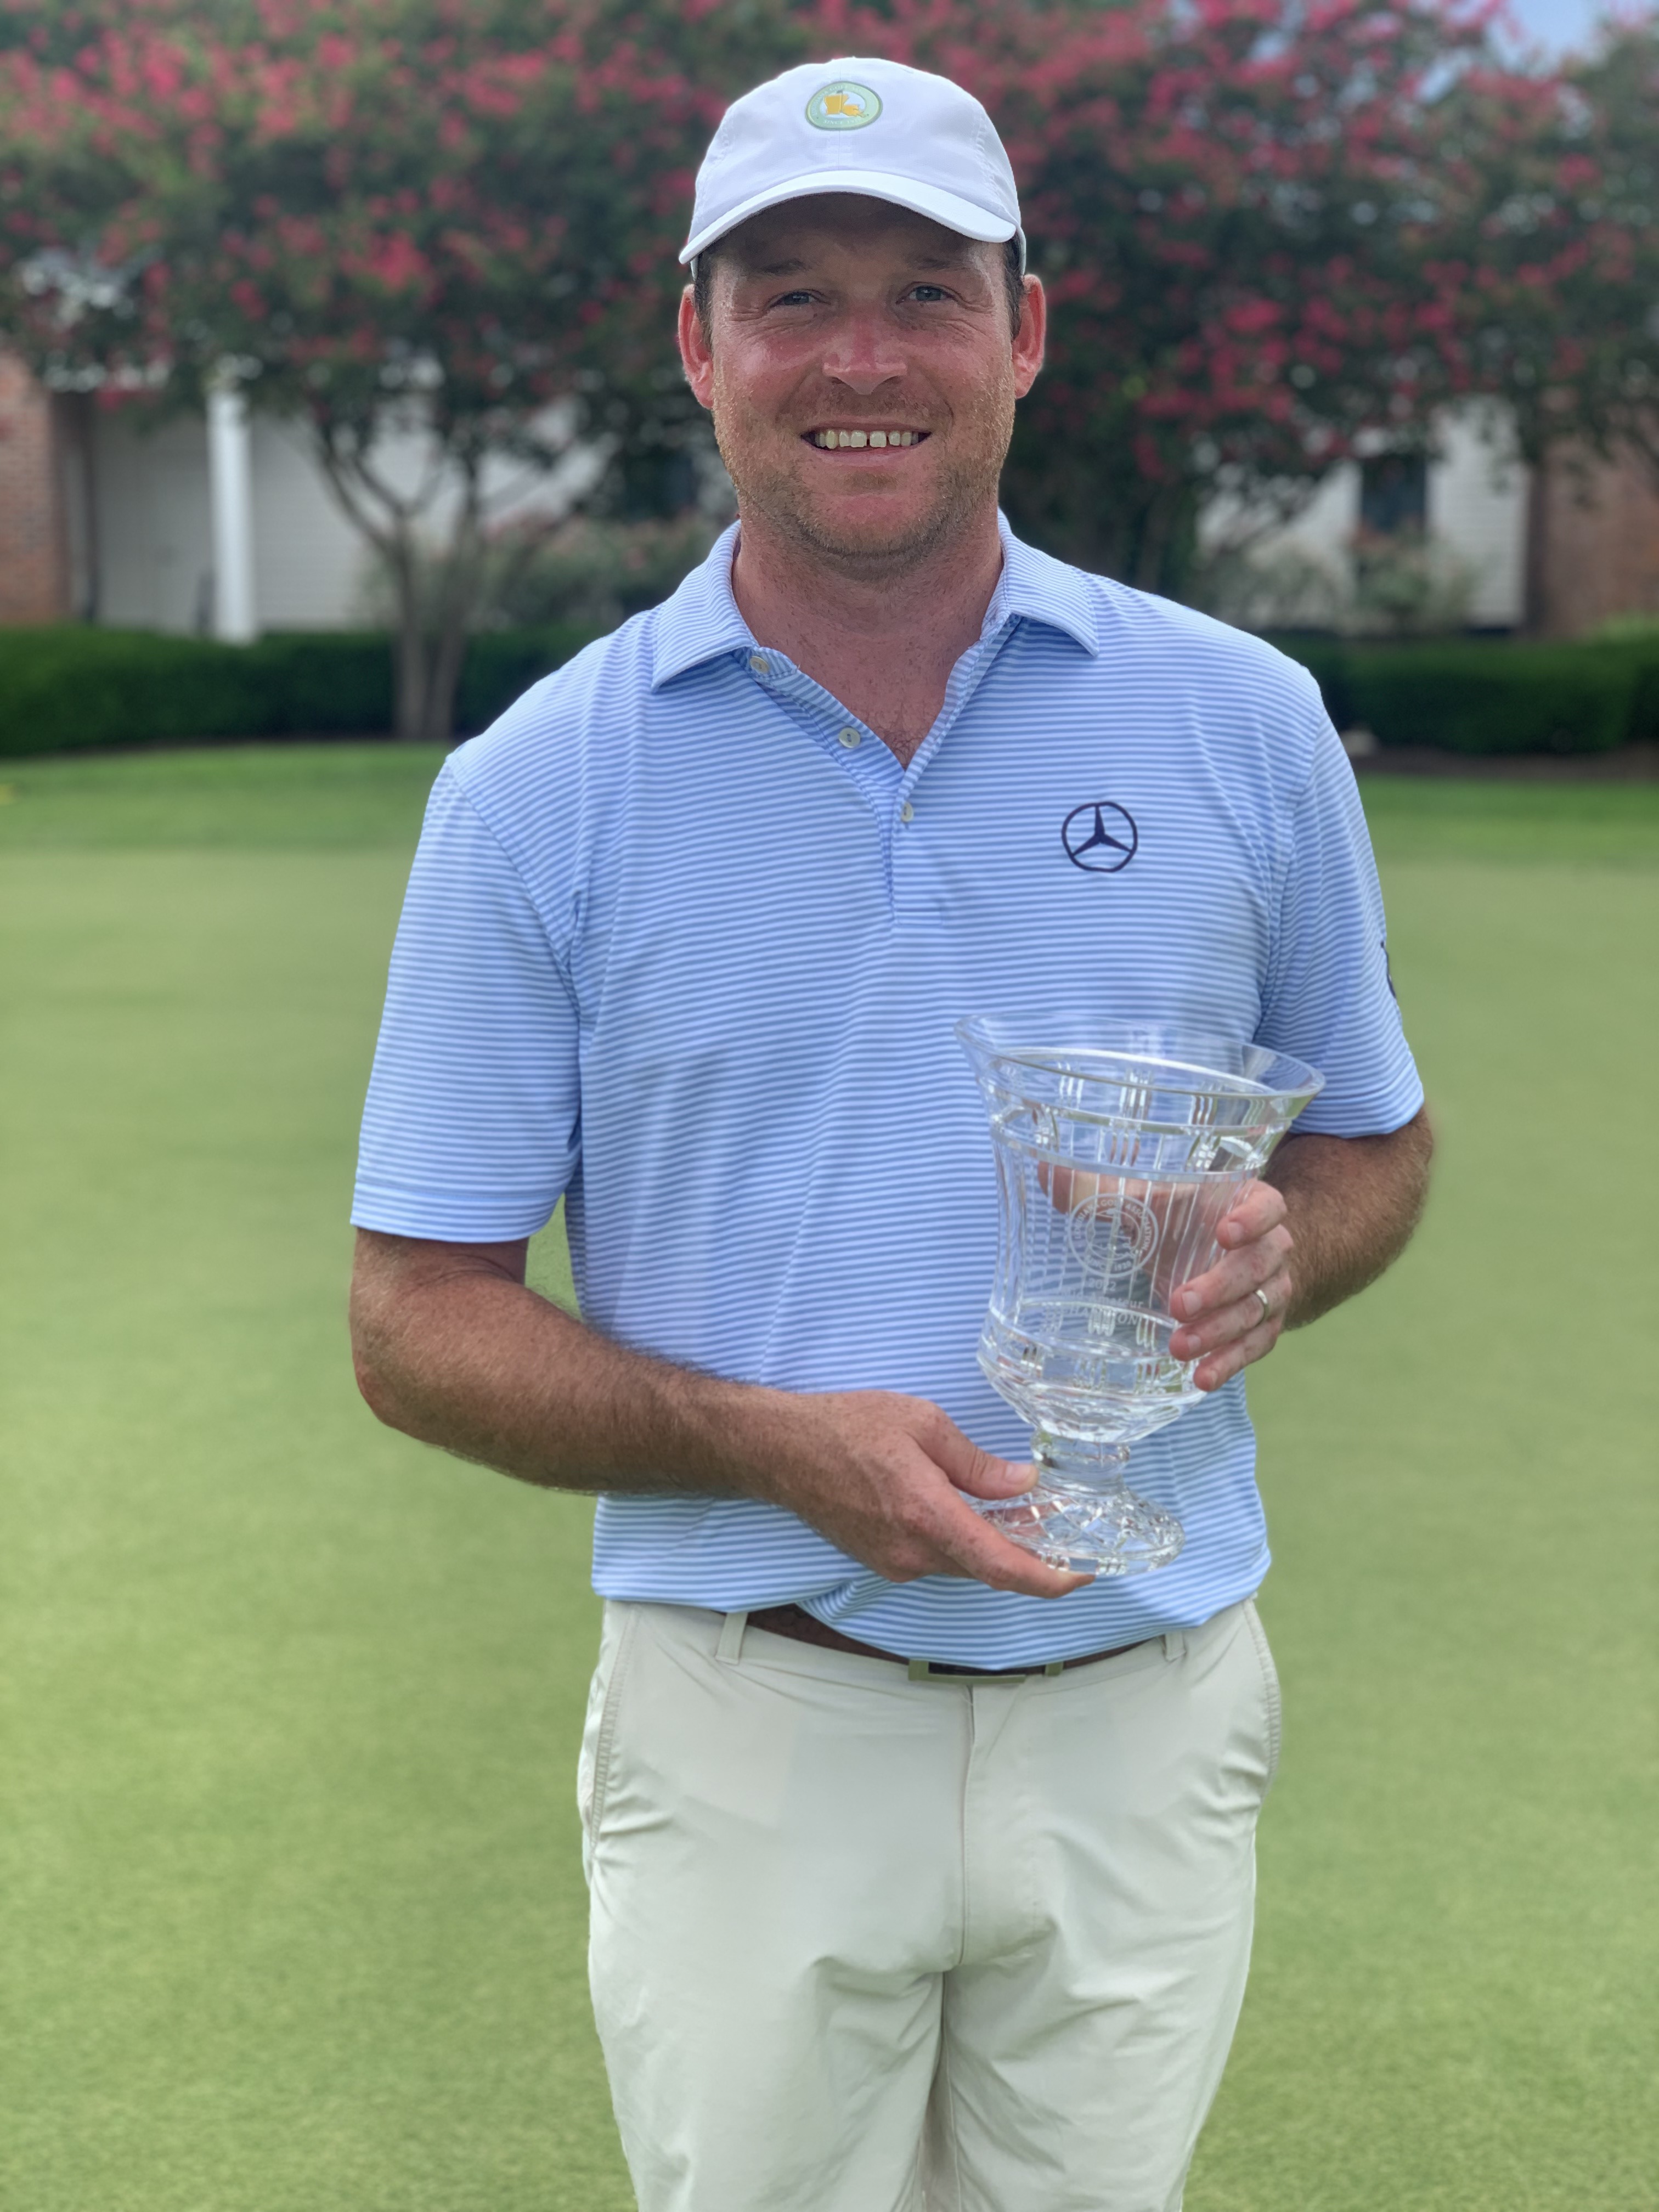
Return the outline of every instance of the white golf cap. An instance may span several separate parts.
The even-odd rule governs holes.
[[[846,58],[793,68],[739,98],[726,112],[698,172],[690,234],[678,258],[685,264],[750,216],[788,201],[814,194],[843,192],[886,200],[933,220],[960,234],[989,243],[1019,237],[1023,263],[1024,247],[1014,174],[990,117],[977,99],[949,80],[896,62],[872,58]]]

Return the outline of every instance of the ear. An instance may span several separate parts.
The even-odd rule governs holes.
[[[678,331],[679,350],[685,378],[696,398],[706,410],[711,406],[714,368],[711,352],[696,307],[693,286],[689,283],[684,288],[679,305]]]
[[[1029,274],[1024,279],[1024,296],[1019,323],[1013,337],[1013,362],[1017,398],[1024,398],[1034,384],[1043,363],[1046,338],[1046,297],[1040,279]]]

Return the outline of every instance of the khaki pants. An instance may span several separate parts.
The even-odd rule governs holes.
[[[817,1649],[746,1627],[744,1618],[665,1605],[610,1604],[590,1705],[579,1783],[592,1893],[591,1983],[622,2138],[642,2212],[1176,2212],[1196,2136],[1219,2079],[1245,1986],[1252,1918],[1255,1823],[1278,1757],[1278,1685],[1254,1606],[1232,1606],[1206,1626],[1050,1678],[911,1680],[902,1665]]]

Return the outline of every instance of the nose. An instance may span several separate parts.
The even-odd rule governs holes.
[[[871,396],[887,382],[903,376],[908,365],[896,334],[878,311],[850,313],[839,321],[823,358],[823,374],[862,398]]]

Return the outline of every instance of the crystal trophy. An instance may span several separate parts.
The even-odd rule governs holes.
[[[1032,1428],[1037,1486],[1016,1499],[972,1503],[1003,1534],[1054,1565],[1103,1577],[1146,1571],[1173,1561],[1186,1539],[1178,1519],[1128,1489],[1123,1472],[1132,1446],[1199,1402],[1192,1361],[1171,1357],[1171,1293],[1220,1259],[1216,1230],[1324,1080],[1310,1067],[1261,1045],[1243,1045],[1158,1027],[1111,1024],[1078,1012],[973,1016],[956,1026],[988,1109],[1000,1192],[999,1258],[977,1356],[987,1379]]]

